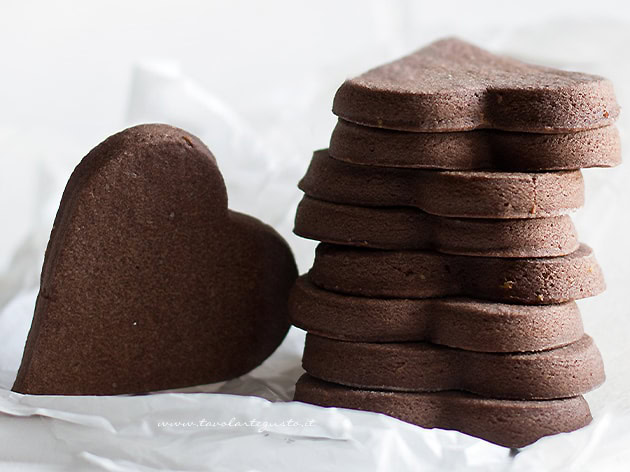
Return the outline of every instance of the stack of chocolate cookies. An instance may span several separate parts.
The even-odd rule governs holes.
[[[589,423],[592,415],[582,395],[604,382],[603,362],[593,340],[584,332],[576,300],[603,292],[604,280],[590,247],[580,243],[568,213],[582,206],[584,195],[581,167],[612,167],[620,162],[619,137],[613,124],[619,112],[611,84],[601,77],[534,66],[492,54],[457,39],[446,39],[343,83],[335,97],[333,111],[339,118],[328,150],[317,151],[299,187],[306,193],[297,210],[295,233],[320,242],[312,269],[298,280],[291,293],[289,309],[293,324],[308,331],[302,363],[307,373],[297,382],[295,400],[316,404],[381,412],[423,427],[453,429],[508,447],[522,447],[546,435],[575,430]]]

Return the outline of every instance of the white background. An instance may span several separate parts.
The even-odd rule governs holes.
[[[529,1],[525,2],[381,1],[195,1],[191,0],[25,1],[0,1],[0,215],[0,309],[11,299],[25,305],[21,312],[29,313],[45,244],[62,189],[73,166],[100,140],[134,122],[165,119],[199,134],[214,151],[226,177],[233,207],[248,211],[276,226],[292,244],[302,271],[308,270],[314,245],[290,235],[294,207],[300,196],[295,186],[315,149],[326,147],[335,119],[330,110],[335,90],[345,78],[402,55],[440,37],[456,35],[491,50],[542,64],[605,75],[613,80],[623,110],[619,125],[625,144],[628,131],[630,103],[630,1]],[[615,169],[585,170],[587,206],[574,216],[582,240],[593,247],[607,277],[608,293],[580,304],[587,330],[594,337],[604,357],[608,376],[606,385],[588,396],[594,413],[621,418],[630,408],[629,348],[630,309],[626,298],[630,281],[629,253],[630,168],[627,164]],[[23,325],[0,324],[0,369],[9,372],[18,360],[25,333]],[[7,454],[0,441],[0,459]]]

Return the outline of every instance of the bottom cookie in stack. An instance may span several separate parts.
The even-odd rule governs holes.
[[[592,419],[588,404],[581,395],[567,398],[548,400],[512,400],[490,399],[460,391],[422,392],[400,392],[362,389],[347,387],[318,379],[306,373],[297,382],[294,400],[326,407],[338,407],[382,413],[422,427],[455,430],[507,447],[517,448],[526,446],[545,436],[576,430],[589,424]]]

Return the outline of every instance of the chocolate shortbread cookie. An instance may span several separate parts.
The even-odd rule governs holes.
[[[217,382],[240,376],[262,363],[278,346],[288,330],[287,297],[298,272],[289,246],[272,228],[249,216],[228,210],[226,188],[214,157],[202,142],[184,131],[165,125],[142,125],[117,133],[93,149],[78,165],[67,184],[53,228],[42,271],[41,286],[23,358],[13,391],[34,394],[100,395],[137,393]]]
[[[306,276],[301,276],[293,288],[289,300],[289,316],[294,325],[316,335],[339,340],[361,342],[396,342],[423,341],[471,351],[496,352],[540,351],[567,345],[580,339],[584,333],[579,310],[575,302],[539,306],[498,303],[465,298],[388,299],[351,296],[320,289],[310,282]]]
[[[530,304],[553,304],[597,295],[605,289],[604,278],[591,249],[583,244],[577,251],[562,257],[505,259],[489,257],[473,257],[446,255],[428,251],[388,251],[321,244],[317,247],[314,264],[308,274],[309,280],[321,288],[346,294],[370,297],[415,298],[463,296],[502,302]]]
[[[454,217],[504,219],[549,217],[564,215],[581,207],[584,201],[584,187],[581,171],[568,171],[537,173],[515,173],[492,171],[448,171],[393,168],[355,165],[331,158],[326,149],[315,152],[307,172],[298,186],[307,195],[317,199],[340,204],[377,207],[398,206],[415,207],[429,214]]]
[[[595,129],[561,134],[543,134],[507,132],[496,130],[480,130],[460,132],[426,133],[416,133],[374,128],[353,124],[340,119],[331,136],[329,153],[336,159],[362,165],[435,169],[465,170],[542,171],[571,170],[592,167],[612,167],[621,163],[621,149],[619,133],[615,125]]]
[[[506,447],[519,448],[533,443],[542,437],[576,430],[589,424],[592,419],[588,405],[582,396],[560,399],[539,401],[490,399],[467,393],[450,391],[423,393],[399,392],[367,390],[346,387],[314,378],[305,373],[297,382],[294,400],[326,407],[336,407],[377,412],[426,428],[436,428],[454,430]]]
[[[531,353],[492,353],[461,350],[423,342],[403,343],[369,343],[334,340],[309,333],[306,337],[303,359],[303,368],[311,375],[320,379],[356,388],[377,389],[396,391],[428,391],[461,390],[493,398],[514,399],[549,399],[570,397],[588,392],[603,383],[605,375],[601,356],[592,339],[586,335],[575,342],[559,348]]]
[[[345,81],[334,96],[333,113],[348,121],[368,126],[400,130],[429,132],[470,130],[484,128],[543,133],[556,133],[597,128],[613,123],[620,112],[611,83],[602,77],[532,65],[509,58],[495,55],[461,40],[450,38],[437,41],[403,58],[371,70],[355,78]]]
[[[310,239],[336,244],[369,248],[394,250],[413,249],[433,250],[447,254],[511,258],[560,256],[569,254],[577,249],[579,244],[575,228],[569,216],[529,219],[466,219],[435,216],[414,208],[402,207],[366,207],[337,204],[304,196],[297,209],[294,230],[295,234]]]

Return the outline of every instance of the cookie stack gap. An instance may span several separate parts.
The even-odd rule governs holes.
[[[453,429],[508,447],[523,447],[544,436],[579,429],[592,420],[583,394],[602,384],[605,377],[601,356],[592,338],[585,334],[575,300],[600,294],[606,286],[591,248],[580,242],[569,214],[583,205],[584,195],[581,167],[612,167],[620,162],[619,137],[614,123],[619,111],[611,84],[601,77],[529,65],[492,54],[457,39],[446,39],[343,83],[335,96],[333,111],[339,118],[328,149],[316,151],[299,188],[306,193],[296,212],[295,234],[320,241],[312,269],[296,281],[288,305],[293,324],[307,331],[303,363],[306,372],[296,385],[295,401],[380,412],[423,427]]]

